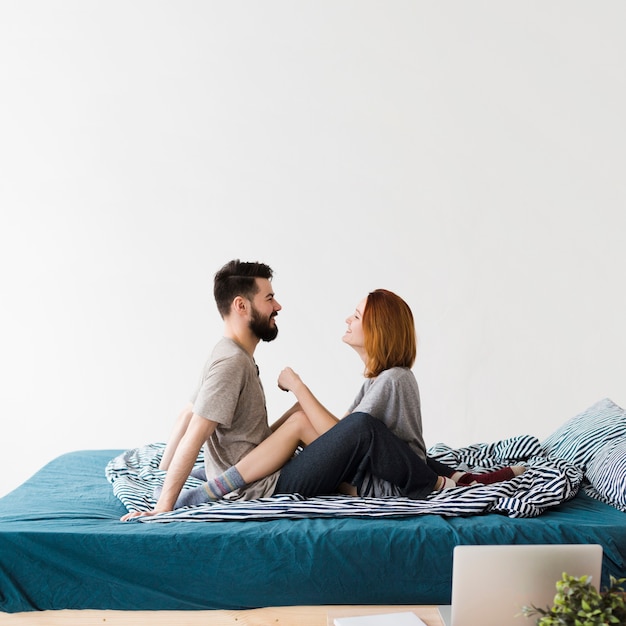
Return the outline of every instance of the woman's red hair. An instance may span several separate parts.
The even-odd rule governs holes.
[[[417,339],[412,311],[406,302],[393,292],[382,289],[377,289],[368,294],[362,320],[364,336],[364,347],[368,357],[365,376],[371,378],[378,376],[381,372],[392,367],[412,367],[415,361],[417,346]]]

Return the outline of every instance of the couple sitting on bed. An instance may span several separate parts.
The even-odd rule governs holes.
[[[285,368],[278,377],[278,387],[295,395],[297,403],[269,427],[263,389],[253,355],[259,341],[271,341],[279,334],[275,319],[281,308],[272,291],[272,268],[262,263],[230,261],[214,275],[214,297],[224,324],[224,337],[218,342],[204,368],[198,388],[178,419],[159,465],[167,474],[153,511],[128,513],[122,520],[216,500],[234,492],[236,497],[250,499],[285,493],[298,493],[305,497],[338,493],[378,497],[392,495],[424,500],[431,492],[462,485],[503,481],[522,473],[525,467],[510,467],[480,475],[457,471],[428,457],[422,435],[419,389],[411,369],[416,355],[416,336],[411,309],[394,293],[380,289],[372,292],[358,304],[355,312],[348,317],[344,342],[353,347],[365,363],[365,382],[344,418],[336,418],[320,403],[292,368]],[[205,465],[199,487],[182,490],[203,445]]]

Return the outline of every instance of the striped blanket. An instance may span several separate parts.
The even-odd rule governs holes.
[[[279,518],[344,517],[400,517],[427,514],[438,514],[444,516],[465,516],[497,512],[513,518],[537,517],[547,509],[572,498],[580,488],[583,478],[582,471],[566,461],[546,456],[536,438],[523,435],[488,444],[483,443],[457,449],[439,443],[429,450],[429,455],[450,466],[479,473],[515,464],[524,464],[528,468],[522,475],[508,481],[494,484],[459,487],[431,494],[424,500],[413,500],[406,498],[368,498],[337,495],[303,498],[297,494],[281,495],[253,500],[226,499],[147,517],[137,517],[137,521],[148,523],[180,521],[228,521],[263,520]],[[165,474],[158,466],[164,447],[164,443],[156,443],[123,452],[106,465],[106,477],[112,485],[114,493],[129,511],[151,510],[155,504],[154,487],[162,485]],[[201,482],[190,475],[183,488],[195,487]],[[203,467],[202,452],[198,458],[196,467]]]

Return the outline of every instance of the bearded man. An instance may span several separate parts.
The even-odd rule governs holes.
[[[216,345],[202,372],[199,383],[189,402],[181,412],[163,454],[159,468],[168,471],[154,510],[126,514],[121,520],[172,510],[187,478],[192,471],[200,450],[204,445],[205,473],[207,477],[221,475],[272,433],[269,425],[264,392],[253,356],[259,341],[272,341],[279,333],[275,318],[282,307],[276,299],[272,287],[273,271],[267,264],[256,262],[243,262],[237,259],[226,263],[214,276],[214,299],[224,323],[223,337]],[[239,489],[241,498],[252,499],[273,492],[279,473],[274,473],[250,485],[238,484],[236,477],[223,488],[229,492]]]

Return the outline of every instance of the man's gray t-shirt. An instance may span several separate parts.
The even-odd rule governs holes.
[[[394,367],[382,372],[377,377],[366,379],[347,413],[362,412],[367,413],[380,420],[395,434],[409,445],[414,452],[424,460],[426,459],[426,450],[422,432],[421,408],[419,390],[416,378],[410,368]],[[398,487],[378,478],[370,476],[364,482],[361,488],[361,495],[377,497],[401,495]]]
[[[194,413],[217,423],[216,430],[204,444],[206,474],[208,479],[217,476],[233,465],[271,434],[268,419],[264,392],[255,361],[239,344],[228,338],[222,338],[215,347],[203,370],[199,384],[191,398]],[[278,478],[278,471],[271,475],[234,492],[228,498],[252,499],[272,495]]]

